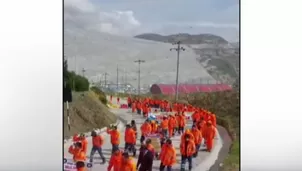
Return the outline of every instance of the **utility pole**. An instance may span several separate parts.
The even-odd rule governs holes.
[[[82,76],[85,77],[85,73],[86,71],[83,67],[82,72]]]
[[[127,72],[125,68],[125,86],[127,86]]]
[[[180,46],[181,42],[179,41],[175,43],[172,43],[177,45],[177,47],[175,48],[171,48],[170,51],[174,50],[177,51],[177,64],[176,79],[176,86],[175,101],[179,100],[178,99],[178,90],[179,84],[178,86],[179,82],[178,84],[179,70],[179,59],[180,51],[185,51],[185,48],[184,48]]]
[[[99,81],[100,86],[102,83],[102,75],[98,75],[96,83],[97,82]]]
[[[76,54],[74,57],[74,61],[75,63],[74,62],[75,66],[75,74],[77,75],[78,74],[77,71],[77,52],[78,54],[77,48],[75,49],[76,51],[75,55]],[[75,91],[75,79],[73,79],[73,87]],[[76,42],[77,38],[78,37],[74,37],[74,42]]]
[[[104,77],[105,81],[104,79],[104,85],[106,89],[107,86],[107,75],[110,75],[106,72],[104,73]]]
[[[125,87],[127,83],[127,72],[125,67],[123,73],[124,71],[123,79],[123,83]]]
[[[117,84],[116,82],[117,86],[117,90],[118,92],[119,84],[118,86],[119,82],[119,69],[117,64]]]
[[[75,64],[74,62],[75,66],[75,74],[77,74],[77,58],[75,54],[74,59]],[[73,77],[73,88],[75,91],[75,79]]]
[[[142,60],[140,59],[133,62],[138,63],[138,96],[140,93],[140,64],[145,62],[145,60]]]

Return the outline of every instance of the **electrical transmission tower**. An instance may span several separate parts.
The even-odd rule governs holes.
[[[119,88],[119,68],[117,64],[117,76],[116,80],[117,78],[116,82],[118,82],[116,84],[117,88],[117,92]]]
[[[107,85],[107,75],[109,75],[106,71],[104,74],[104,86],[106,89]]]

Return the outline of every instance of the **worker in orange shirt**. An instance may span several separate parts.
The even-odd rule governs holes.
[[[107,161],[106,160],[104,156],[102,151],[102,147],[104,142],[104,138],[100,135],[97,135],[96,131],[92,131],[91,133],[92,139],[92,147],[90,155],[90,160],[91,164],[93,161],[93,157],[96,151],[98,152],[102,160],[102,164],[103,164]]]
[[[184,134],[181,135],[181,141],[185,141],[185,136],[187,135],[191,138],[189,139],[194,141],[194,139],[195,139],[193,134],[192,133],[190,129],[186,129],[184,133]]]
[[[209,151],[210,153],[213,147],[215,135],[216,134],[216,130],[214,126],[213,126],[211,121],[208,121],[205,128],[204,133],[205,135],[204,136],[207,149],[208,153]]]
[[[161,124],[160,123],[163,133],[163,134],[165,137],[169,137],[168,136],[169,122],[166,116],[164,116],[162,121]]]
[[[206,136],[207,122],[207,121],[202,117],[200,122],[198,126],[199,126],[199,129],[202,133],[204,141],[203,140],[204,145],[203,143],[204,148],[206,145],[206,139],[204,137]]]
[[[135,101],[133,102],[132,103],[132,107],[131,105],[132,109],[132,113],[135,113],[136,111],[136,103],[138,102]]]
[[[126,125],[125,136],[125,151],[133,152],[133,156],[137,155],[136,154],[135,143],[136,145],[136,137],[135,132],[131,126],[132,125],[128,124]]]
[[[174,147],[173,146],[171,139],[167,139],[165,143],[162,147],[161,152],[159,157],[161,161],[160,168],[159,170],[162,171],[164,171],[165,167],[167,167],[167,171],[172,171],[172,167],[176,162],[176,151]]]
[[[159,106],[160,110],[160,112],[164,112],[165,104],[165,102],[163,101],[161,101]]]
[[[152,140],[150,139],[146,139],[146,146],[148,150],[152,152],[153,156],[155,155],[155,150],[153,145],[152,144]]]
[[[206,124],[206,123],[203,117],[202,116],[200,120],[197,124],[197,126],[200,131],[203,132],[204,128]]]
[[[157,132],[158,125],[157,124],[155,120],[152,120],[151,123],[151,133],[153,134]]]
[[[148,110],[147,117],[148,115],[148,114],[152,112],[152,109],[150,105],[148,105]]]
[[[183,113],[179,115],[178,120],[179,128],[178,129],[178,133],[181,134],[184,132],[184,128],[186,124],[186,118],[184,114],[185,113]]]
[[[149,108],[148,104],[145,104],[143,107],[143,116],[146,117],[147,117],[149,112]]]
[[[147,120],[142,124],[140,130],[141,128],[141,137],[140,139],[141,145],[144,141],[146,136],[151,133],[152,129],[151,124],[150,125],[149,120]]]
[[[176,120],[174,116],[172,115],[171,114],[168,120],[168,125],[169,133],[169,137],[175,136],[174,135],[175,130],[176,126]]]
[[[82,133],[82,135],[81,133],[78,139],[79,143],[80,141],[82,145],[82,149],[86,155],[87,153],[88,145],[88,141],[85,135],[85,134]]]
[[[73,143],[75,143],[79,141],[79,137],[78,134],[74,134],[72,139]]]
[[[170,107],[170,103],[166,103],[165,110],[167,112],[171,112],[172,110],[171,105]]]
[[[180,120],[179,116],[180,118],[179,113],[175,113],[176,127],[176,128],[175,132],[179,132],[179,121]]]
[[[216,129],[216,115],[212,113],[210,113],[210,119],[212,123],[212,124]]]
[[[137,128],[135,120],[131,120],[131,125],[132,129],[136,132],[135,133],[137,139]]]
[[[131,108],[132,100],[130,96],[129,96],[127,100],[128,106],[128,108]]]
[[[107,128],[107,132],[110,136],[110,138],[112,146],[112,153],[118,149],[119,149],[120,139],[120,133],[117,129],[117,126],[115,126],[111,125],[110,128]]]
[[[193,170],[192,169],[192,160],[193,156],[196,151],[194,140],[192,140],[189,134],[185,134],[184,137],[184,139],[182,139],[180,145],[181,161],[181,171],[185,171],[186,160],[187,162],[188,160],[189,167],[189,171]]]
[[[191,131],[194,137],[194,139],[196,150],[195,155],[194,153],[193,157],[197,157],[198,156],[198,152],[202,141],[202,133],[198,130],[196,125],[194,124],[193,123],[192,129]]]
[[[120,171],[121,164],[122,160],[122,156],[123,152],[121,150],[117,149],[116,148],[112,155],[110,159],[109,164],[107,168],[107,171],[111,171],[113,167],[113,171]]]
[[[125,153],[124,151],[121,164],[120,171],[136,171],[136,165],[134,161],[129,155],[126,151]]]
[[[136,106],[137,114],[141,115],[142,111],[141,112],[142,108],[142,105],[140,101],[137,101]]]
[[[196,111],[191,115],[193,122],[194,125],[196,123],[199,122],[200,118],[200,114]]]
[[[86,155],[82,149],[84,148],[82,148],[82,144],[81,142],[77,142],[75,143],[69,147],[69,148],[68,152],[73,155],[73,159],[76,164],[77,171],[86,171],[85,160],[86,162]]]

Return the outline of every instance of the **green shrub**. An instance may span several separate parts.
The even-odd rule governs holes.
[[[68,72],[66,77],[67,85],[71,87],[73,91],[81,92],[86,91],[90,90],[89,89],[89,83],[88,79],[82,76],[78,75],[73,72]]]
[[[105,105],[107,104],[107,98],[103,96],[99,96],[99,100]]]
[[[239,165],[240,161],[240,144],[239,139],[237,139],[233,141],[228,157],[224,160],[223,165],[223,171],[236,171],[240,170],[239,167],[240,169]]]
[[[106,105],[108,101],[107,100],[106,95],[102,90],[97,87],[91,87],[90,90],[94,92],[98,97],[99,100],[105,105]]]

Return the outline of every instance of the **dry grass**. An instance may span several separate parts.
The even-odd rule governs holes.
[[[70,105],[69,115],[70,115],[71,128],[70,132],[68,129],[67,116],[66,108],[66,104],[64,104],[64,137],[69,137],[75,134],[76,133],[86,132],[90,131],[94,128],[101,128],[109,125],[110,124],[115,123],[117,119],[115,115],[109,111],[107,107],[100,102],[96,95],[92,92],[86,92],[84,93],[73,93],[73,101]]]
[[[237,139],[233,142],[232,147],[229,153],[229,156],[224,160],[223,171],[239,171],[240,165],[240,144],[239,139]]]

